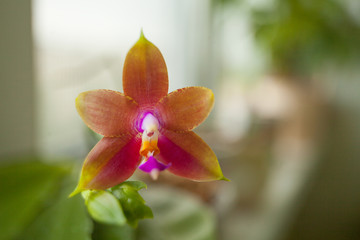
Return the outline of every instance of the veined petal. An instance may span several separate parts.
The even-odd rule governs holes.
[[[211,90],[207,88],[203,87],[187,87],[172,92],[162,99],[160,101],[156,106],[155,110],[157,117],[160,121],[161,126],[167,129],[175,131],[189,131],[193,129],[203,122],[207,117],[211,111],[214,104],[214,96]]]
[[[163,57],[158,48],[146,39],[142,33],[141,34],[140,38],[137,42],[129,51],[125,60],[123,72],[123,89],[125,94],[132,97],[141,107],[151,107],[154,105],[163,97],[168,93],[168,77],[166,65]]]
[[[124,181],[130,177],[136,169],[140,162],[139,150],[141,143],[141,137],[139,133],[137,136],[125,135],[118,137],[105,137],[101,139],[89,153],[83,165],[79,183],[77,187],[70,196],[72,196],[84,190],[91,189],[101,190],[114,186]]]
[[[160,154],[156,156],[158,160],[166,164],[171,164],[171,166],[167,169],[174,174],[183,177],[197,181],[227,180],[223,175],[216,156],[209,146],[197,135],[193,131],[180,133],[169,131],[163,129],[159,138],[158,146],[160,150]]]
[[[76,100],[76,107],[79,114],[87,126],[99,134],[110,137],[117,136],[130,132],[134,127],[135,120],[139,109],[138,105],[135,101],[121,93],[116,91],[102,89],[100,90],[94,90],[81,93]]]

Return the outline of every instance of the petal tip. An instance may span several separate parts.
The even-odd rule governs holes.
[[[86,96],[88,92],[83,92],[81,93],[76,97],[75,102],[75,106],[77,111],[81,117],[83,117],[85,109],[84,106],[84,102],[85,96]]]
[[[141,28],[140,37],[140,39],[145,38],[146,39],[143,32],[143,28]]]
[[[143,30],[143,28],[141,28],[140,36],[138,42],[139,43],[144,43],[149,42],[147,38],[145,36]]]
[[[210,101],[213,102],[215,101],[215,96],[212,90],[210,88]]]
[[[208,88],[203,87],[204,91],[205,89],[208,95],[208,100],[210,107],[211,105],[210,109],[212,109],[213,106],[215,101],[215,96],[212,90]]]
[[[76,97],[75,102],[76,107],[78,107],[82,100],[83,100],[84,96],[84,93],[86,92],[83,92],[81,93]]]
[[[223,176],[218,180],[223,180],[229,182],[230,182],[232,181],[224,176]]]
[[[77,186],[73,192],[69,194],[68,198],[71,198],[84,190],[86,190],[78,186]]]

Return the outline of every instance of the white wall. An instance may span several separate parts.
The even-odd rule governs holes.
[[[34,122],[35,113],[34,102],[33,59],[32,49],[31,16],[31,1],[24,0],[20,1],[5,0],[0,2],[0,156],[30,154],[34,152],[34,135],[35,137]]]

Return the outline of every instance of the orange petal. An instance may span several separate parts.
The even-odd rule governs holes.
[[[132,99],[117,91],[107,90],[101,89],[103,90],[96,90],[84,92],[79,95],[76,100],[76,107],[79,114],[87,126],[96,132],[102,135],[111,137],[112,136],[118,136],[131,131],[134,127],[138,111],[138,104]]]
[[[132,97],[141,107],[151,107],[155,104],[168,93],[168,77],[166,65],[162,55],[158,48],[146,39],[142,33],[140,38],[136,44],[129,51],[125,60],[123,72],[123,89],[125,94]]]
[[[105,137],[101,139],[89,153],[83,165],[78,186],[70,196],[72,196],[86,189],[97,189],[95,190],[106,189],[116,185],[124,181],[130,177],[136,169],[140,162],[139,150],[141,143],[141,137],[139,133],[136,137],[129,135],[124,135],[120,137]]]
[[[193,131],[180,133],[169,131],[163,129],[158,140],[158,145],[160,150],[160,154],[156,156],[158,160],[166,164],[171,164],[171,166],[167,169],[174,174],[186,178],[197,181],[226,180],[226,179],[223,175],[216,156],[209,146],[197,135]]]
[[[207,117],[211,111],[214,104],[214,96],[211,90],[207,88],[203,87],[189,87],[187,88],[179,89],[171,93],[165,97],[157,104],[156,108],[155,113],[160,122],[161,126],[170,130],[177,131],[188,131],[193,129],[203,122]]]

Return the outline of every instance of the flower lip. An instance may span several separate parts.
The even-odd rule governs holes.
[[[170,167],[171,165],[171,163],[170,163],[166,165],[160,162],[154,157],[152,155],[150,156],[149,156],[147,160],[141,164],[140,163],[139,169],[147,173],[151,173],[154,170],[163,171]]]

